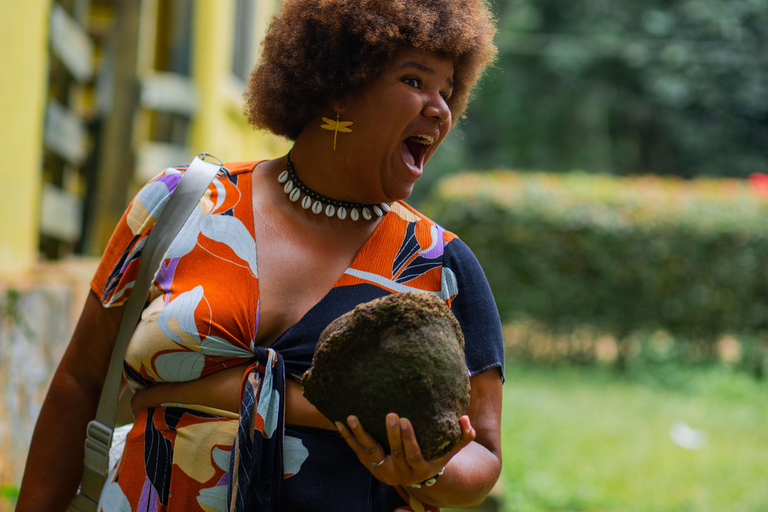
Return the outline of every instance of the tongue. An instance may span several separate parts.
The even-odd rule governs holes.
[[[402,155],[404,160],[406,164],[412,167],[416,167],[415,158],[408,145],[406,140],[404,141],[401,146]]]

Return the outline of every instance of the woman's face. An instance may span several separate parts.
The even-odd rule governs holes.
[[[449,131],[451,124],[451,112],[446,102],[453,90],[453,63],[435,53],[405,48],[397,54],[394,60],[375,81],[342,103],[340,120],[353,122],[352,133],[339,133],[338,138],[337,155],[357,173],[355,177],[355,194],[367,202],[388,202],[409,197],[416,181],[422,174],[424,165],[430,158]]]

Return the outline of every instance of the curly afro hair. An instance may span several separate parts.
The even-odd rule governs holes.
[[[486,0],[285,0],[278,15],[273,19],[263,44],[260,63],[253,69],[245,95],[247,119],[253,125],[294,140],[309,121],[319,115],[327,99],[340,99],[372,82],[392,61],[399,50],[408,47],[435,52],[454,62],[454,91],[448,102],[455,123],[461,118],[469,99],[471,89],[486,66],[494,60],[496,53],[493,39],[496,29]]]

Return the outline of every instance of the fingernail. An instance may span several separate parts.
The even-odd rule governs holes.
[[[343,425],[342,423],[337,421],[336,423],[335,421],[335,425],[339,432],[343,432]]]
[[[408,426],[408,422],[407,419],[403,419],[400,419],[400,427],[402,431],[403,431],[407,430]]]
[[[397,424],[397,416],[391,413],[387,415],[386,419],[387,425],[391,427],[395,427]]]
[[[352,416],[350,416],[347,421],[350,427],[350,428],[354,429],[358,427],[358,422],[356,417]]]

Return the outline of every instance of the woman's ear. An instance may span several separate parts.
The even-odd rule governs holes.
[[[341,112],[345,104],[344,100],[340,98],[332,98],[327,101],[327,103],[332,110],[337,113]]]

